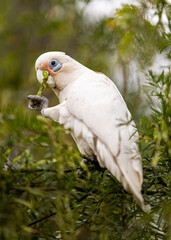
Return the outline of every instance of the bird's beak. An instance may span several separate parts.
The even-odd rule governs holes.
[[[38,81],[42,84],[44,78],[43,74],[43,70],[47,72],[48,76],[48,78],[47,83],[50,88],[55,88],[56,86],[56,85],[53,78],[51,74],[52,71],[51,70],[48,66],[49,65],[45,66],[47,65],[45,64],[42,65],[37,68],[37,77]]]

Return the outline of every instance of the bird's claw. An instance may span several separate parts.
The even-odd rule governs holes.
[[[28,105],[29,109],[34,110],[40,111],[45,108],[48,108],[48,102],[49,102],[47,98],[43,96],[33,95],[29,95],[28,98],[30,100]]]

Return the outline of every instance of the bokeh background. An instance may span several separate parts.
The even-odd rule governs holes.
[[[163,11],[154,6],[158,1],[116,1],[108,0],[104,1],[72,0],[46,0],[48,1],[40,0],[37,1],[17,0],[12,1],[8,0],[0,3],[1,14],[0,21],[0,88],[0,99],[1,105],[5,105],[11,102],[25,106],[27,105],[27,95],[36,93],[39,86],[36,80],[34,66],[35,61],[40,54],[47,51],[57,50],[65,52],[88,67],[97,71],[103,72],[108,76],[116,83],[123,95],[127,98],[129,93],[128,104],[133,102],[135,107],[134,94],[140,95],[139,88],[145,78],[143,74],[155,61],[155,57],[163,40],[159,32],[162,28],[157,12]],[[122,11],[116,8],[122,9],[122,3],[134,3],[134,6],[125,6]],[[161,58],[158,59],[155,70],[158,70],[162,65]],[[52,94],[47,91],[48,97],[52,98]],[[141,95],[137,103],[142,102]],[[166,11],[163,15],[166,17]]]
[[[55,239],[78,240],[90,239],[105,240],[137,239],[158,240],[171,239],[171,213],[170,192],[171,186],[170,175],[171,167],[170,163],[171,147],[171,75],[170,71],[171,55],[171,4],[170,0],[47,0],[6,0],[0,2],[0,240],[20,240],[24,239],[39,240]],[[89,161],[85,165],[75,144],[72,140],[69,133],[56,123],[44,118],[37,112],[29,111],[27,96],[31,94],[36,94],[40,86],[36,78],[34,66],[37,57],[45,51],[63,51],[86,66],[96,71],[103,72],[114,81],[122,94],[130,110],[137,125],[139,133],[139,147],[143,162],[144,182],[142,191],[146,204],[151,206],[151,211],[144,213],[133,199],[107,170],[103,171]],[[55,105],[59,102],[50,89],[45,89],[43,93],[50,101],[50,106]]]

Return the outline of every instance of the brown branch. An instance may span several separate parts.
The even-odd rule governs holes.
[[[47,219],[48,218],[52,217],[52,216],[56,215],[56,212],[54,212],[44,217],[32,222],[29,224],[28,223],[28,227],[29,227],[38,223],[42,221]]]
[[[13,172],[18,173],[31,173],[46,172],[51,172],[58,173],[58,171],[57,170],[49,169],[27,169],[29,170],[25,169],[20,169],[22,170],[17,170]],[[64,173],[69,173],[77,170],[81,168],[77,168],[75,169],[68,169],[64,170]]]

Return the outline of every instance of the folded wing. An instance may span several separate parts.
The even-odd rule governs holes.
[[[95,153],[101,167],[105,167],[123,184],[124,188],[132,193],[142,208],[144,208],[143,199],[141,193],[141,187],[143,179],[142,174],[141,158],[136,144],[137,136],[136,129],[133,121],[130,121],[131,116],[123,99],[113,82],[104,75],[94,73],[82,77],[79,81],[75,81],[70,88],[67,95],[66,108],[70,116],[70,120],[65,121],[65,127],[71,128],[72,134],[81,152],[87,154]]]

